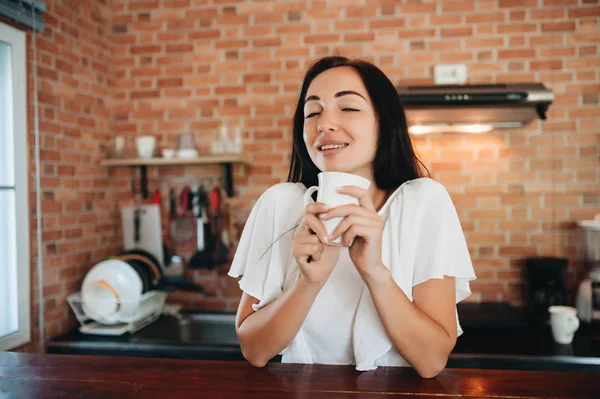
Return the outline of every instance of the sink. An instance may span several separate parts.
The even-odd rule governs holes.
[[[153,323],[132,336],[131,340],[137,342],[170,343],[202,345],[217,346],[234,346],[239,348],[239,343],[235,329],[235,314],[229,313],[184,312],[173,316],[163,316],[165,320],[160,323]]]
[[[239,346],[239,342],[236,334],[235,325],[235,314],[192,313],[183,315],[179,323],[182,342],[217,345],[232,345]]]

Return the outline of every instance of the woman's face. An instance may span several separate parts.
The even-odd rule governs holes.
[[[304,131],[303,136],[306,147],[313,163],[322,171],[336,171],[356,174],[372,180],[373,176],[372,164],[375,156],[378,137],[378,127],[375,113],[369,96],[358,73],[351,67],[335,67],[320,74],[311,82],[306,95],[304,109]]]

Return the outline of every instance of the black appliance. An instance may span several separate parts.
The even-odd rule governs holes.
[[[534,323],[546,323],[549,319],[548,307],[558,305],[567,305],[567,277],[568,259],[556,257],[534,257],[526,259],[526,279],[525,283],[526,291],[526,304],[529,320]]]

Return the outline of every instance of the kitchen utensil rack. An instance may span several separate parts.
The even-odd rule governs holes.
[[[83,301],[80,292],[74,293],[67,298],[68,303],[75,314],[80,324],[79,331],[86,334],[118,336],[127,333],[134,333],[156,320],[160,316],[163,311],[168,293],[162,291],[154,290],[143,294],[138,302],[132,306],[128,302],[129,311],[125,314],[119,315],[117,324],[103,324],[94,320],[86,314],[83,308]]]
[[[148,198],[148,190],[147,167],[152,166],[160,167],[161,166],[186,165],[221,164],[224,170],[225,178],[225,191],[229,197],[233,197],[233,187],[232,164],[249,164],[243,156],[235,154],[233,155],[225,154],[219,155],[203,156],[189,159],[175,158],[124,158],[106,159],[100,162],[102,166],[111,167],[139,167],[140,171],[140,185],[139,189],[143,199]]]

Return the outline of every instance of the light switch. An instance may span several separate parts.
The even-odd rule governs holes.
[[[451,84],[465,84],[467,80],[467,69],[465,64],[447,64],[443,65],[435,65],[434,70],[434,80],[436,85]]]

